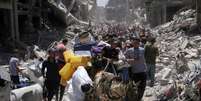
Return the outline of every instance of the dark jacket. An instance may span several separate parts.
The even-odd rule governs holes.
[[[49,81],[55,82],[55,83],[60,81],[59,68],[59,67],[55,60],[54,61],[50,61],[50,59],[47,59],[47,60],[43,62],[42,67],[42,75],[45,76],[46,80]],[[47,69],[46,73],[45,74],[45,69]]]
[[[119,54],[119,50],[117,49],[106,46],[106,47],[103,48],[102,52],[102,56],[107,58],[112,59],[116,61],[117,61],[120,59],[118,58]]]
[[[155,64],[156,62],[156,57],[159,55],[158,48],[153,45],[149,43],[145,45],[145,59],[147,64]]]

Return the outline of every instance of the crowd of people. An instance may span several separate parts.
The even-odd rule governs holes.
[[[158,48],[157,47],[155,43],[156,42],[156,38],[151,35],[150,30],[147,30],[142,27],[136,26],[129,26],[125,27],[118,24],[119,25],[113,26],[115,25],[105,25],[105,26],[101,28],[99,26],[99,33],[103,33],[102,37],[104,37],[102,39],[107,42],[111,45],[110,47],[106,47],[102,50],[103,54],[102,55],[109,61],[114,61],[123,60],[123,61],[128,63],[129,67],[123,71],[115,70],[121,72],[119,73],[124,75],[124,79],[128,80],[129,79],[138,83],[138,100],[136,101],[140,101],[142,99],[145,89],[147,81],[150,81],[149,86],[153,88],[155,80],[154,76],[155,76],[156,59],[159,54]],[[117,66],[113,65],[112,64],[112,62],[110,63],[108,72],[111,72],[112,66],[117,70]],[[103,63],[106,64],[106,63],[107,62]]]
[[[84,50],[88,50],[95,54],[96,54],[96,51],[93,51],[94,48],[101,47],[99,53],[100,53],[101,61],[92,63],[93,64],[92,68],[112,73],[116,75],[120,74],[125,82],[131,80],[138,84],[138,99],[135,101],[139,101],[142,99],[145,89],[148,80],[152,81],[149,86],[154,86],[155,78],[154,80],[155,70],[156,58],[159,54],[158,49],[155,44],[156,39],[151,35],[150,31],[142,27],[136,26],[128,26],[121,24],[117,24],[113,25],[109,24],[102,24],[93,28],[91,32],[86,32],[78,34],[79,44],[75,48],[81,51],[84,45]],[[65,62],[63,54],[64,51],[68,50],[66,47],[68,40],[64,39],[54,47],[47,50],[48,58],[43,62],[42,67],[42,74],[45,79],[43,88],[44,90],[44,101],[51,101],[55,94],[56,101],[62,101],[66,84],[61,81],[61,77],[59,72],[66,63]],[[17,71],[18,59],[12,58],[10,62],[10,70],[12,73],[12,79],[14,83],[18,83],[17,73],[13,71]],[[86,47],[90,40],[86,39],[91,34],[94,38],[94,42],[86,48]],[[127,63],[126,67],[118,68],[120,62],[117,61],[123,61],[120,63]],[[98,44],[102,42],[106,44]],[[97,55],[92,55],[93,57]]]

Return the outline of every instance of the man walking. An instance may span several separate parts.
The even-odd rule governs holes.
[[[55,59],[55,50],[53,49],[49,49],[48,52],[49,55],[47,60],[43,62],[42,67],[42,74],[45,79],[45,86],[47,89],[47,95],[48,101],[51,101],[54,95],[56,95],[56,101],[58,101],[58,89],[60,80],[59,73],[59,69]],[[45,70],[46,68],[46,72],[45,74]],[[44,100],[46,101],[45,98]]]
[[[58,66],[59,70],[60,71],[66,63],[65,62],[63,53],[67,50],[66,46],[68,43],[68,39],[63,39],[61,43],[59,43],[56,47],[56,54],[57,52],[56,57],[56,62]],[[59,94],[59,101],[62,101],[64,93],[66,86],[66,82],[65,85],[61,83],[63,83],[61,77],[60,79]]]
[[[155,74],[155,70],[156,58],[159,54],[158,49],[154,44],[155,42],[155,38],[150,38],[149,42],[145,45],[145,57],[147,68],[147,76],[149,80],[151,80],[150,86],[152,86],[150,87],[154,86]]]
[[[19,78],[19,74],[18,73],[20,72],[19,65],[19,60],[15,55],[13,58],[12,56],[9,62],[9,66],[10,64],[9,68],[11,79],[14,85],[15,84],[19,84],[20,82]]]
[[[140,47],[140,39],[138,38],[131,38],[133,47],[128,49],[125,54],[126,58],[128,62],[131,66],[130,68],[130,72],[131,80],[135,81],[136,84],[137,82],[138,95],[136,101],[141,101],[142,98],[145,90],[146,84],[146,66],[144,56],[144,48]]]

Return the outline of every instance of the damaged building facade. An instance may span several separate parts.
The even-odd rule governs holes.
[[[25,39],[29,39],[30,36],[28,35],[32,34],[34,35],[36,30],[34,29],[37,29],[41,27],[41,6],[42,0],[1,0],[0,3],[0,7],[1,17],[0,19],[2,23],[0,24],[1,28],[1,32],[0,36],[2,39],[1,38],[1,42],[3,45],[7,44],[14,45],[22,40],[25,41]]]
[[[196,1],[194,0],[146,0],[145,3],[147,18],[148,22],[149,22],[151,27],[154,27],[158,25],[163,24],[167,22],[172,20],[174,14],[178,12],[181,9],[185,7],[190,7],[195,4]]]
[[[95,0],[0,0],[0,19],[2,23],[0,23],[1,30],[0,35],[1,42],[0,46],[15,47],[19,45],[20,43],[20,46],[26,46],[26,44],[30,44],[32,45],[37,43],[39,38],[40,34],[43,34],[44,30],[50,30],[52,26],[61,26],[65,28],[69,25],[74,24],[83,24],[87,25],[89,21],[93,18],[93,14],[95,5]]]

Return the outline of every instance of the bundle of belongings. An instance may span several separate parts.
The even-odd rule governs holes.
[[[66,64],[65,65],[59,72],[61,76],[61,84],[66,85],[67,80],[69,85],[68,92],[68,97],[63,99],[67,100],[74,101],[94,101],[108,99],[112,99],[118,101],[123,100],[128,94],[127,98],[129,99],[130,98],[128,93],[132,88],[132,91],[137,91],[134,83],[131,82],[127,83],[122,82],[122,79],[116,75],[103,71],[105,72],[97,72],[104,69],[104,68],[100,67],[102,62],[101,59],[102,52],[105,47],[110,47],[110,44],[109,44],[105,42],[101,41],[98,43],[96,42],[91,34],[87,32],[84,32],[75,37],[74,40],[73,51],[71,50],[66,51],[63,53]],[[137,92],[131,94],[132,99]],[[91,71],[91,69],[96,70],[98,71]],[[120,64],[118,60],[116,64]],[[94,83],[92,83],[92,80],[94,80]],[[120,66],[123,67],[125,66]],[[93,76],[91,75],[94,74]],[[109,74],[111,75],[106,75]],[[102,91],[104,92],[99,92]]]
[[[76,51],[86,51],[87,49],[87,51],[90,50],[91,50],[92,46],[95,46],[96,44],[94,37],[89,33],[88,32],[84,32],[80,34],[75,37],[74,40],[75,44],[74,42],[74,48],[73,46],[75,52]]]
[[[75,37],[73,41],[74,42],[73,45],[73,51],[71,50],[66,51],[63,53],[65,62],[66,63],[63,68],[59,71],[59,73],[61,76],[61,83],[65,85],[66,81],[69,81],[71,78],[73,74],[77,69],[80,66],[82,66],[86,68],[87,67],[90,65],[91,57],[91,48],[95,43],[94,39],[93,39],[92,35],[87,32],[84,32],[76,36]]]
[[[68,80],[68,85],[69,87],[67,93],[68,91],[68,96],[65,97],[64,100],[69,101],[83,101],[85,97],[85,92],[88,92],[90,87],[92,87],[92,81],[88,74],[86,70],[90,65],[91,58],[90,53],[90,52],[81,51],[77,51],[73,52],[72,50],[68,50],[63,53],[64,57],[64,59],[66,63],[63,68],[59,71],[59,73],[61,76],[61,80],[60,84],[63,84],[61,85],[66,86]]]

